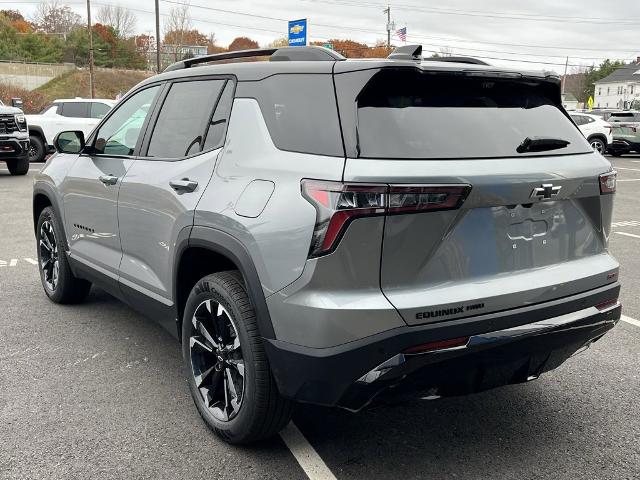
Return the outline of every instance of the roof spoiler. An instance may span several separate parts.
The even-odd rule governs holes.
[[[422,45],[406,45],[399,47],[395,48],[393,52],[387,57],[388,59],[403,60],[409,60],[422,61]]]
[[[333,50],[318,46],[307,46],[303,47],[292,47],[270,48],[254,49],[235,51],[201,56],[176,62],[164,69],[165,72],[189,68],[192,66],[210,62],[260,56],[269,56],[271,61],[337,61],[346,60],[343,56]]]

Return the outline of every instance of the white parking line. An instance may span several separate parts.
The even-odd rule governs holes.
[[[640,327],[640,321],[637,320],[626,316],[622,314],[621,319],[622,320],[628,323],[637,327]]]
[[[640,169],[631,168],[625,167],[617,167],[616,165],[615,169],[618,170],[623,170],[636,171],[640,171]]]
[[[336,480],[336,478],[322,459],[295,425],[292,421],[279,434],[307,476],[311,480]]]
[[[27,257],[23,259],[25,260],[25,261],[33,265],[37,265],[38,262],[32,258]]]
[[[640,235],[637,235],[629,233],[617,231],[613,233],[615,233],[621,235],[635,238],[640,239]]]
[[[618,222],[614,222],[610,225],[615,228],[617,227],[632,226],[640,226],[640,221],[622,221]]]

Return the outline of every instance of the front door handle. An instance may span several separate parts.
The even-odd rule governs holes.
[[[114,185],[118,182],[118,178],[117,176],[109,175],[103,175],[99,176],[99,179],[103,184],[108,185]]]
[[[169,182],[170,186],[177,192],[192,192],[196,189],[198,185],[198,181],[189,180],[188,178],[184,178],[180,180],[173,180]]]

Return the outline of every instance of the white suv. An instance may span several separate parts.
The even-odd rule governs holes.
[[[107,99],[88,99],[77,98],[73,99],[58,99],[44,109],[39,114],[26,116],[29,125],[30,149],[29,153],[30,161],[42,161],[48,151],[52,151],[54,138],[60,131],[75,130],[80,130],[87,136],[99,122],[112,108],[116,101]]]
[[[585,137],[590,143],[593,148],[599,153],[604,154],[613,141],[612,128],[611,124],[605,121],[600,117],[595,115],[583,113],[572,113],[570,115]]]

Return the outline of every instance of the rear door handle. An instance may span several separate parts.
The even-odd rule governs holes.
[[[99,179],[103,184],[108,185],[114,185],[118,182],[118,178],[117,176],[109,175],[103,175],[99,176]]]
[[[170,186],[177,192],[192,192],[198,187],[198,182],[190,180],[188,178],[184,178],[180,180],[173,180],[169,182]]]

